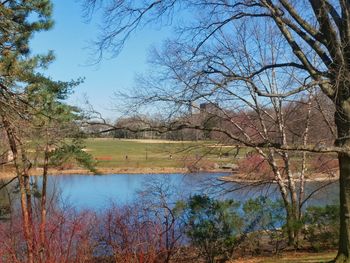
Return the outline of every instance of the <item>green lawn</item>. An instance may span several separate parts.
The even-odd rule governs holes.
[[[183,168],[192,163],[200,162],[200,166],[205,168],[206,164],[209,167],[215,164],[222,165],[220,164],[236,163],[237,159],[235,158],[236,150],[235,146],[231,146],[219,144],[213,141],[185,141],[147,140],[128,140],[109,138],[90,138],[85,141],[87,152],[91,154],[98,161],[97,168]],[[237,156],[244,157],[248,151],[252,151],[252,149],[241,147]],[[293,160],[298,161],[301,156],[293,156],[292,152],[290,155]]]
[[[199,159],[203,162],[226,163],[234,161],[233,153],[235,152],[234,147],[217,147],[214,142],[188,142],[154,141],[124,140],[107,138],[86,139],[86,149],[98,162],[98,167],[134,167],[138,168],[167,167],[173,167],[178,168],[183,167],[188,163]],[[239,154],[244,154],[242,149]]]

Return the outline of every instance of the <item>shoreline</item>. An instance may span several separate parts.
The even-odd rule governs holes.
[[[277,183],[277,181],[273,179],[260,179],[262,180],[257,179],[253,179],[243,178],[238,175],[232,176],[222,176],[217,179],[224,182],[244,183],[258,184]],[[326,182],[326,181],[330,182],[334,182],[339,180],[339,176],[334,177],[320,176],[321,177],[311,178],[307,178],[306,177],[305,182]],[[299,179],[295,179],[295,181],[300,181]],[[287,179],[284,180],[287,181]]]
[[[78,168],[62,170],[58,169],[49,169],[48,175],[52,176],[69,175],[89,175],[93,176],[113,174],[184,174],[205,173],[227,173],[232,175],[221,176],[217,179],[223,182],[244,183],[258,184],[273,183],[277,183],[277,181],[268,179],[253,179],[245,178],[238,174],[233,171],[226,169],[222,169],[200,170],[195,172],[191,172],[186,168],[165,167],[149,168],[130,168],[122,167],[118,168],[114,167],[115,168],[103,168],[97,169],[97,173],[93,173],[86,169]],[[324,181],[334,182],[339,180],[339,176],[333,177],[326,176],[321,174],[319,177],[305,179],[305,182],[326,182]],[[0,179],[11,179],[16,176],[14,171],[0,171]],[[41,168],[37,168],[30,171],[30,176],[41,176],[43,169]]]
[[[93,173],[86,169],[79,169],[81,168],[61,170],[57,169],[49,169],[48,175],[52,176],[59,175],[93,175],[99,176],[97,175],[120,174],[189,174],[194,173],[185,168],[164,167],[160,168],[127,168],[103,168],[97,169],[97,173]],[[0,179],[10,179],[16,176],[14,171],[0,171]],[[203,170],[197,171],[203,173],[230,173],[230,171],[223,169],[214,169],[212,170]],[[43,168],[37,168],[30,171],[30,176],[41,176]]]

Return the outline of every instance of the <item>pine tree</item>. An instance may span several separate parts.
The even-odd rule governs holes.
[[[73,87],[79,84],[81,80],[68,82],[54,81],[42,73],[55,58],[52,52],[42,55],[31,55],[30,41],[34,34],[41,31],[50,29],[53,25],[52,16],[52,3],[48,0],[25,0],[21,1],[13,0],[0,0],[0,124],[6,136],[9,147],[13,154],[13,162],[19,184],[24,238],[26,242],[26,261],[30,263],[37,262],[45,262],[49,252],[47,248],[45,232],[46,224],[46,189],[48,169],[52,161],[60,162],[73,157],[92,169],[90,156],[82,151],[83,145],[80,139],[65,140],[66,136],[75,137],[79,136],[79,130],[75,124],[79,117],[79,112],[74,108],[64,103],[64,99],[69,95]],[[43,178],[40,194],[38,188],[30,184],[30,170],[34,164],[43,167]],[[40,198],[40,218],[35,218],[33,203],[33,198]],[[39,164],[35,164],[33,160],[33,149],[37,150],[34,155]],[[35,222],[40,222],[40,226],[36,227]],[[34,238],[39,235],[39,239]]]

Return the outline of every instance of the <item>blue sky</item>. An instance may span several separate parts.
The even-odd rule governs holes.
[[[81,77],[85,77],[85,82],[76,88],[75,92],[69,100],[70,103],[80,106],[84,100],[84,95],[86,95],[93,106],[106,117],[113,120],[118,116],[118,112],[112,111],[113,104],[118,103],[112,99],[114,91],[124,91],[130,89],[134,84],[134,78],[136,73],[144,73],[147,69],[147,62],[149,48],[153,45],[158,46],[170,31],[165,29],[161,30],[153,28],[147,28],[135,34],[131,37],[122,51],[118,56],[112,59],[105,59],[97,65],[91,65],[91,43],[98,35],[98,24],[100,21],[98,17],[88,24],[84,18],[80,2],[69,0],[54,0],[54,16],[55,24],[54,28],[47,32],[42,32],[37,34],[32,41],[33,53],[43,53],[49,50],[53,50],[56,56],[56,60],[49,68],[47,72],[53,79],[65,81]]]

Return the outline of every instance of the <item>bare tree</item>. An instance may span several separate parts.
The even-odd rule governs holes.
[[[291,71],[279,72],[275,69],[266,70],[256,78],[247,79],[230,79],[229,75],[234,68],[240,75],[255,71],[257,61],[270,64],[277,63],[277,58],[283,51],[284,47],[278,39],[273,39],[274,31],[269,27],[263,32],[254,29],[254,35],[247,35],[244,24],[235,31],[236,38],[234,42],[227,32],[220,32],[216,37],[223,44],[219,46],[211,46],[204,48],[197,57],[187,58],[190,51],[178,43],[170,42],[162,53],[156,53],[154,61],[161,71],[153,78],[157,81],[165,80],[164,86],[150,89],[149,81],[145,80],[145,93],[141,91],[130,99],[135,100],[139,106],[144,101],[148,104],[157,102],[173,104],[169,114],[173,115],[175,106],[187,108],[187,101],[204,102],[215,106],[203,123],[198,124],[189,119],[175,117],[168,128],[189,128],[221,134],[221,138],[228,144],[239,144],[253,148],[270,167],[272,174],[272,178],[263,178],[261,180],[277,182],[284,204],[287,216],[287,230],[290,245],[297,245],[299,229],[295,228],[296,222],[301,219],[302,206],[308,198],[304,192],[307,153],[303,152],[301,166],[297,165],[288,149],[292,149],[298,143],[299,147],[307,147],[312,143],[318,143],[327,140],[331,136],[327,126],[326,138],[318,138],[319,142],[311,139],[309,135],[311,112],[315,112],[315,98],[317,90],[310,88],[305,92],[286,97],[282,96],[260,96],[256,87],[260,87],[268,94],[287,92],[291,87],[299,85],[302,87],[304,81],[297,72]],[[303,124],[299,126],[299,134],[293,134],[296,139],[291,140],[291,130],[298,125],[293,125],[292,121],[296,121],[290,113],[295,107],[303,108],[303,113],[298,116]],[[261,45],[257,48],[254,55],[249,54],[250,41],[260,41]],[[208,125],[208,121],[214,117],[217,121]],[[321,147],[332,147],[326,144]],[[314,152],[319,152],[315,147]]]
[[[183,46],[188,45],[186,61],[178,59],[178,67],[187,62],[193,62],[192,66],[197,67],[196,63],[205,49],[210,45],[220,47],[233,44],[216,37],[223,32],[233,32],[232,28],[240,26],[240,21],[249,28],[246,32],[249,37],[256,28],[249,26],[256,21],[258,29],[262,32],[267,24],[275,29],[275,36],[285,48],[282,55],[278,55],[275,60],[255,63],[254,70],[241,72],[236,70],[236,65],[231,65],[227,68],[217,67],[220,62],[216,63],[208,62],[202,72],[208,75],[216,74],[221,76],[224,81],[221,85],[242,81],[249,82],[258,97],[286,98],[316,86],[332,101],[335,107],[335,123],[337,127],[335,145],[327,147],[317,147],[303,144],[288,146],[281,141],[268,146],[276,149],[291,150],[299,150],[311,152],[333,152],[338,154],[340,170],[340,236],[339,249],[336,262],[349,262],[350,252],[350,219],[348,215],[350,211],[349,177],[350,173],[349,137],[350,129],[349,121],[350,117],[349,102],[349,70],[350,4],[346,1],[310,0],[306,1],[276,0],[207,1],[203,0],[185,1],[168,0],[164,1],[146,1],[141,3],[129,1],[111,1],[105,10],[105,24],[103,37],[97,42],[101,52],[102,50],[119,51],[131,33],[141,26],[170,19],[176,20],[178,13],[180,17],[185,14],[176,12],[181,6],[196,15],[187,19],[188,23],[181,27],[181,38]],[[279,76],[281,71],[297,71],[299,75],[305,77],[300,86],[291,86],[286,90],[273,90],[267,93],[263,85],[256,86],[251,81],[272,70]],[[249,42],[247,52],[254,57],[255,50],[262,42]],[[85,1],[89,7],[103,6],[104,1],[94,0]],[[234,32],[229,39],[236,39]],[[178,98],[180,94],[173,95]]]
[[[176,204],[180,195],[174,191],[169,178],[166,177],[162,179],[153,179],[145,181],[145,189],[139,192],[138,201],[144,211],[156,222],[160,225],[159,242],[159,252],[158,257],[160,261],[165,263],[172,262],[175,255],[183,243],[183,239],[184,235],[183,230],[184,224],[180,214],[184,211],[177,211]]]

